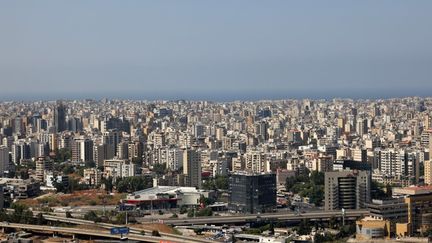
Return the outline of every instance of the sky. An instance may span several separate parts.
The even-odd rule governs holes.
[[[174,1],[120,0],[80,0],[68,1],[58,0],[22,1],[0,1],[0,99],[93,98],[180,99],[199,99],[220,100],[231,99],[328,98],[332,97],[377,98],[408,96],[430,96],[432,89],[432,0],[405,1],[395,0],[330,1],[286,0],[219,0],[215,1],[191,0]]]

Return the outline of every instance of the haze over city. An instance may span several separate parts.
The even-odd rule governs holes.
[[[431,77],[432,55],[430,46],[432,35],[430,30],[432,1],[413,1],[386,0],[382,1],[332,1],[328,2],[296,1],[131,1],[125,3],[121,1],[40,1],[36,2],[6,1],[0,4],[0,30],[2,34],[0,41],[0,69],[1,99],[27,99],[94,98],[108,97],[142,99],[204,99],[213,100],[346,97],[361,98],[383,98],[407,96],[427,96],[432,87]]]

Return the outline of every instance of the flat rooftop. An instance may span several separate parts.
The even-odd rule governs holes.
[[[159,186],[151,188],[150,188],[134,192],[129,195],[154,195],[166,193],[173,193],[177,191],[186,192],[198,192],[198,190],[194,187],[188,187],[170,186]]]

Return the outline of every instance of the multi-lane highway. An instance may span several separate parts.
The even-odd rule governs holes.
[[[110,224],[106,223],[95,223],[91,221],[73,218],[68,218],[56,216],[45,214],[44,217],[46,220],[62,222],[71,224],[84,225],[93,224],[91,225],[96,225],[102,228],[109,229],[114,227],[118,227],[119,225]],[[159,232],[160,236],[161,234],[160,240],[176,242],[180,242],[201,243],[211,243],[212,241],[204,239],[197,237],[192,239],[186,236],[178,235]],[[146,230],[136,227],[129,227],[131,234],[141,234],[141,232],[145,232],[145,234],[151,234],[151,231]]]
[[[164,221],[165,224],[178,225],[220,224],[239,223],[245,223],[260,220],[283,220],[322,219],[328,219],[332,217],[342,217],[342,211],[313,211],[315,212],[295,213],[281,213],[263,214],[249,215],[227,216],[207,217],[180,219],[169,219]],[[109,229],[114,227],[118,227],[118,225],[103,223],[95,223],[104,230],[91,230],[71,228],[18,224],[0,223],[0,227],[13,228],[28,230],[36,230],[61,234],[86,235],[110,238],[119,239],[120,236],[110,234]],[[179,235],[163,233],[160,232],[161,237],[150,236],[151,231],[146,231],[140,228],[134,227],[129,227],[130,231],[128,238],[132,240],[136,240],[146,242],[155,242],[166,241],[192,243],[209,243],[213,241],[205,239],[188,237]],[[44,218],[48,220],[80,225],[95,224],[94,222],[80,219],[56,216],[45,214]],[[344,213],[346,218],[353,218],[368,214],[369,210],[348,210]],[[145,231],[145,235],[141,234]]]
[[[57,234],[70,235],[83,235],[97,237],[101,237],[115,239],[119,239],[122,237],[119,235],[112,235],[109,230],[95,230],[72,228],[62,227],[58,227],[35,225],[23,224],[7,223],[1,222],[0,227],[5,228],[9,228],[20,229],[30,231],[35,231],[48,232]],[[145,242],[153,242],[157,243],[163,240],[175,240],[175,242],[180,242],[176,239],[169,239],[147,235],[129,234],[127,239]],[[181,242],[187,242],[186,240]]]
[[[307,219],[328,219],[332,217],[342,217],[342,211],[313,211],[315,212],[297,213],[280,213],[249,215],[234,216],[204,217],[195,218],[179,219],[170,219],[164,220],[164,223],[170,225],[182,225],[205,224],[217,224],[240,223],[245,223],[259,219],[264,220],[286,220],[284,221]],[[344,217],[348,218],[357,217],[368,214],[370,212],[367,210],[347,210]]]
[[[241,223],[245,223],[258,220],[271,220],[290,221],[305,219],[328,219],[332,217],[342,217],[342,211],[312,211],[314,212],[296,213],[279,213],[246,215],[226,216],[198,217],[200,218],[169,219],[163,220],[163,223],[171,225],[187,225],[210,224],[218,224]],[[67,218],[45,214],[44,217],[48,220],[58,221],[63,222],[75,224],[87,224],[92,222],[80,219],[71,218]],[[361,216],[369,214],[369,210],[346,210],[345,215],[346,218],[352,218]],[[114,227],[117,225],[100,223],[97,225],[104,227]],[[140,229],[138,228],[134,230],[140,231]]]

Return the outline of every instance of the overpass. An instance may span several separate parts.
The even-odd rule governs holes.
[[[261,214],[250,215],[232,216],[218,216],[193,218],[177,219],[168,219],[164,220],[165,224],[178,226],[183,225],[206,224],[217,224],[240,223],[246,223],[261,220],[291,221],[296,221],[304,219],[322,219],[326,220],[332,217],[342,217],[342,211],[317,211],[319,212],[294,213],[283,213]],[[369,214],[369,210],[346,210],[345,217],[348,219],[356,218],[360,216]]]
[[[107,230],[93,230],[72,228],[62,227],[58,227],[35,225],[23,224],[7,223],[1,222],[0,225],[1,228],[10,228],[23,230],[28,231],[35,231],[51,233],[56,234],[67,235],[71,235],[73,236],[80,235],[98,237],[114,239],[120,240],[122,236],[118,235],[113,235]],[[134,240],[143,242],[158,243],[162,240],[167,240],[171,241],[180,242],[175,239],[167,239],[164,237],[160,237],[143,235],[131,234],[126,235],[130,240]],[[186,242],[185,240],[181,242]]]
[[[169,219],[163,220],[164,224],[172,225],[176,226],[208,224],[217,224],[240,223],[244,223],[253,222],[259,220],[267,220],[290,221],[298,221],[304,219],[322,219],[326,220],[332,217],[342,217],[342,211],[318,211],[316,212],[308,212],[299,214],[297,213],[287,213],[255,214],[246,215],[226,216],[198,217],[200,218]],[[94,222],[80,219],[55,216],[44,214],[44,218],[51,221],[56,221],[74,224],[94,224]],[[369,214],[369,210],[346,210],[345,217],[348,219],[356,218],[360,216]],[[118,225],[103,223],[97,223],[96,225],[106,228],[116,227]],[[131,232],[139,233],[144,230],[138,228],[130,227]],[[176,235],[161,233],[164,237],[164,235],[172,237],[175,236],[180,237]]]
[[[106,223],[94,223],[96,222],[80,219],[72,218],[68,218],[44,214],[43,217],[47,220],[56,222],[60,222],[79,225],[96,225],[102,228],[109,229],[115,227],[119,227],[119,225],[112,224]],[[176,242],[201,243],[210,243],[215,242],[209,240],[196,237],[197,238],[193,238],[185,236],[160,232],[158,233],[162,236],[157,238],[160,240]],[[130,230],[130,234],[135,234],[140,235],[142,231],[146,234],[151,234],[151,231],[146,230],[136,227],[130,227],[128,226]],[[131,239],[133,238],[128,237]]]

